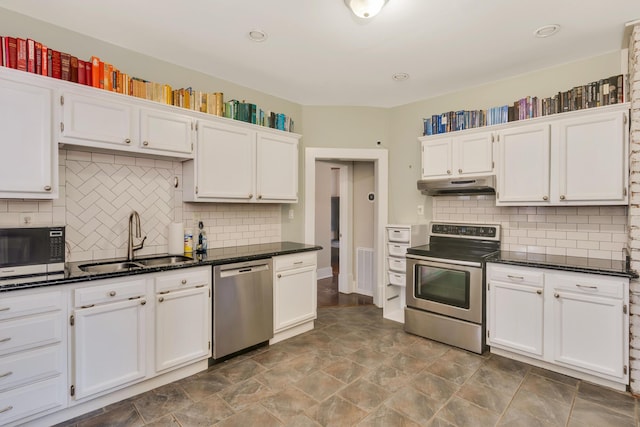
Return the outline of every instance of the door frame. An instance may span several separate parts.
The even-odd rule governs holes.
[[[370,161],[374,163],[375,194],[377,199],[374,215],[374,269],[375,277],[373,301],[376,306],[382,307],[384,284],[383,278],[384,272],[384,228],[387,223],[388,215],[388,151],[384,149],[355,149],[333,148],[315,148],[311,147],[305,149],[305,179],[304,208],[305,216],[304,241],[308,244],[315,244],[315,168],[317,160],[330,161]],[[341,270],[345,268],[352,269],[350,250],[347,255],[347,265],[341,266]]]

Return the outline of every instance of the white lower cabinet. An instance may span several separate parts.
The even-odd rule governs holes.
[[[74,399],[79,400],[144,378],[146,374],[146,339],[147,329],[146,320],[147,314],[146,279],[119,279],[103,285],[75,290],[75,301],[85,301],[86,305],[76,305],[71,319],[73,334],[73,383],[71,393]],[[93,298],[83,297],[87,293],[92,294]]]
[[[273,257],[274,275],[274,338],[269,341],[272,344],[306,331],[313,329],[313,322],[317,315],[317,252],[304,252],[293,254]]]
[[[158,372],[209,356],[211,351],[211,271],[209,267],[193,269],[184,269],[174,273],[167,273],[155,280],[156,315],[155,332],[155,370]]]
[[[532,364],[614,388],[624,390],[629,382],[629,313],[629,279],[595,274],[579,273],[487,263],[487,339],[492,352],[528,362]]]

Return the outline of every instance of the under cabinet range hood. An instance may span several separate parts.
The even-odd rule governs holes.
[[[495,194],[495,176],[491,176],[471,177],[463,177],[427,180],[418,180],[417,187],[423,194],[433,196],[456,195],[487,194]]]

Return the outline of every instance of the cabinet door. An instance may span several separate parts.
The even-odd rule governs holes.
[[[56,198],[58,193],[57,184],[57,146],[52,138],[52,110],[53,94],[51,89],[31,84],[27,84],[6,80],[0,80],[0,114],[2,118],[3,138],[0,160],[0,198],[24,198],[49,199]]]
[[[257,180],[256,184],[258,201],[267,202],[281,201],[286,202],[296,202],[298,186],[298,142],[297,138],[280,135],[257,133]]]
[[[252,200],[255,193],[255,132],[242,127],[204,121],[199,121],[198,126],[197,169],[196,196],[200,199],[222,199],[230,201],[245,202]]]
[[[285,271],[276,273],[276,278],[274,284],[274,332],[278,332],[282,330],[312,319],[316,319],[316,288],[317,284],[316,279],[316,265]]]
[[[422,141],[422,178],[450,177],[453,172],[453,167],[452,138],[446,138],[433,141]]]
[[[134,381],[145,377],[145,311],[146,301],[141,298],[76,310],[74,314],[73,339],[74,337],[73,364],[75,391],[75,399],[81,399]]]
[[[454,172],[462,176],[469,175],[487,174],[493,172],[493,154],[492,133],[480,133],[464,136],[454,139],[454,147],[455,157],[457,165],[453,166],[457,168]]]
[[[625,330],[625,326],[622,300],[573,293],[560,290],[554,290],[553,299],[553,323],[554,361],[594,375],[612,377],[620,379],[625,376],[624,371],[625,359],[624,350],[625,344],[623,335]]]
[[[548,123],[539,125],[523,126],[501,131],[498,135],[498,161],[496,173],[497,177],[497,194],[496,201],[498,205],[514,202],[532,202],[538,204],[548,203],[549,199],[550,159],[550,133]]]
[[[182,291],[172,291],[163,295],[156,295],[156,371],[162,370],[207,357],[209,353],[211,317],[209,307],[209,287],[203,285],[202,287],[189,289]]]
[[[627,180],[626,176],[627,168],[627,133],[625,127],[626,112],[613,112],[571,120],[565,120],[558,123],[559,141],[559,201],[590,201],[627,203]]]
[[[491,280],[488,295],[488,326],[489,334],[488,339],[489,345],[519,352],[535,358],[541,358],[543,351],[543,288],[531,286],[506,283],[501,281]]]
[[[60,136],[60,142],[99,147],[101,143],[123,146],[130,146],[134,137],[133,122],[133,109],[131,105],[101,96],[88,96],[69,92],[63,94],[62,109],[62,126]]]
[[[192,154],[192,119],[189,117],[167,112],[145,108],[140,110],[140,136],[142,148],[147,149],[158,150],[177,153],[188,154]]]

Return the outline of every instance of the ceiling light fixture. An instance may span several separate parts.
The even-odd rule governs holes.
[[[389,0],[344,0],[345,4],[352,12],[356,16],[360,18],[367,19],[372,18],[377,15],[388,1]]]
[[[534,31],[534,33],[535,37],[540,38],[546,38],[551,36],[557,33],[560,29],[560,25],[556,24],[549,24],[551,25],[546,25],[539,28]]]
[[[407,80],[409,78],[409,74],[407,73],[399,72],[401,73],[396,73],[392,75],[392,79],[399,82]]]
[[[251,40],[255,42],[261,42],[265,41],[268,37],[266,33],[264,31],[255,29],[256,30],[253,30],[249,31],[248,35]]]

